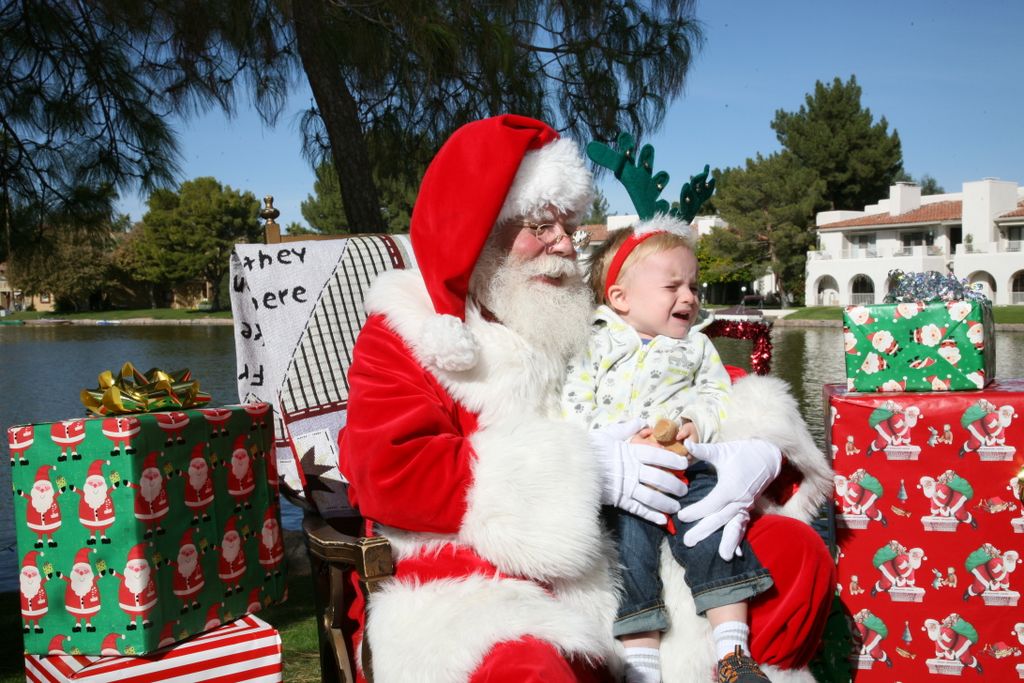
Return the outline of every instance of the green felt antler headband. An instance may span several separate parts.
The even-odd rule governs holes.
[[[587,146],[586,151],[589,158],[599,165],[610,170],[627,191],[641,220],[647,220],[659,213],[671,215],[689,225],[702,206],[713,194],[715,187],[715,178],[708,180],[709,168],[706,164],[702,172],[691,177],[689,182],[684,184],[681,190],[678,207],[670,207],[669,202],[658,197],[669,181],[669,174],[663,171],[653,173],[654,147],[649,144],[643,146],[635,158],[636,141],[629,133],[619,134],[615,149],[602,142],[592,141]]]

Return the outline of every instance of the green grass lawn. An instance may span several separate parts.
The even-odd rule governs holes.
[[[796,309],[792,314],[786,316],[786,320],[841,320],[843,308],[836,306],[814,306]],[[1024,305],[1013,305],[1009,306],[993,306],[993,315],[995,323],[1024,323]]]
[[[231,319],[231,313],[229,309],[215,312],[186,309],[159,308],[153,309],[141,309],[101,311],[95,311],[76,313],[62,313],[18,312],[2,319],[7,320],[121,320],[135,318],[149,318],[163,320],[187,320],[201,318],[220,318]]]

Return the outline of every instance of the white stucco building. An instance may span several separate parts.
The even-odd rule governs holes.
[[[895,268],[908,272],[929,271],[951,272],[974,283],[981,282],[995,305],[1024,304],[1024,189],[1016,182],[991,179],[963,183],[962,192],[922,196],[920,187],[910,183],[898,183],[890,188],[889,197],[860,211],[830,211],[817,214],[818,249],[808,253],[805,287],[806,305],[843,305],[881,302],[888,288],[888,273]]]

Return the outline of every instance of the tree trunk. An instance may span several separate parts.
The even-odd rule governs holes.
[[[351,233],[386,232],[365,138],[359,119],[356,103],[331,52],[331,45],[321,31],[329,11],[325,0],[295,0],[292,4],[295,35],[299,54],[331,145],[333,161],[338,176],[343,204]]]

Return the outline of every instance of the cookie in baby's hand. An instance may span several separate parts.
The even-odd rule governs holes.
[[[689,456],[688,449],[676,439],[679,429],[677,424],[673,421],[666,418],[662,418],[653,426],[652,435],[655,440],[662,447],[684,456]]]

